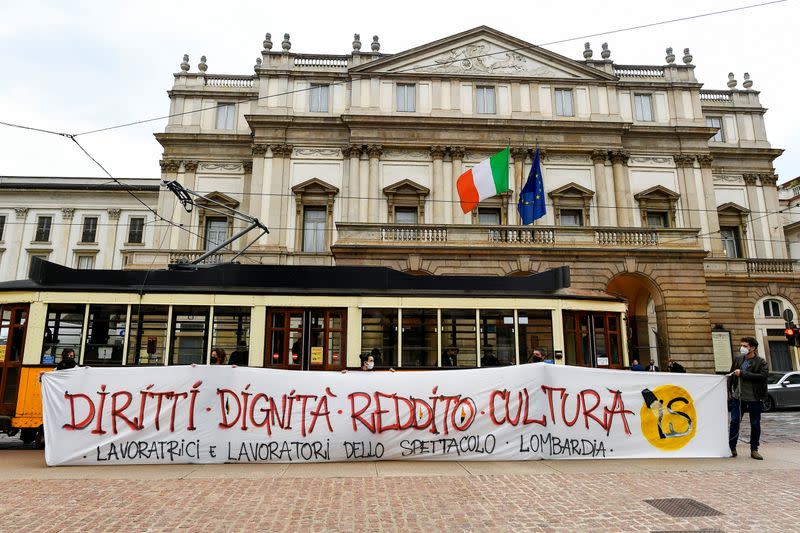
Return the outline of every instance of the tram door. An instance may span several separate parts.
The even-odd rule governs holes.
[[[622,368],[620,327],[619,314],[615,313],[591,312],[579,312],[565,311],[563,315],[566,359],[566,364],[578,366],[606,368]]]
[[[301,370],[340,370],[344,368],[346,358],[345,349],[345,338],[346,310],[326,308],[273,308],[268,310],[267,319],[267,351],[265,358],[265,367]]]
[[[14,415],[20,379],[28,314],[28,304],[9,304],[0,306],[0,415]]]

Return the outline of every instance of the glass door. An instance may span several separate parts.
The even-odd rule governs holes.
[[[615,313],[565,311],[563,320],[565,341],[566,363],[570,365],[589,367],[610,368],[622,368],[620,326],[619,315]]]
[[[276,308],[268,310],[267,319],[267,351],[265,358],[265,367],[301,370],[339,370],[344,368],[346,356],[344,349],[345,345],[345,333],[346,311],[337,309],[302,309]]]
[[[9,304],[0,306],[0,415],[14,416],[22,364],[28,314],[28,304]]]

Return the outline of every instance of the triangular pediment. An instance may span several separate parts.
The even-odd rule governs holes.
[[[677,200],[680,196],[679,194],[661,185],[656,185],[638,193],[634,197],[637,201],[642,199],[661,200]]]
[[[317,178],[312,178],[292,187],[292,190],[295,194],[299,193],[308,194],[331,194],[335,195],[339,192],[338,188],[323,181]]]
[[[409,179],[405,179],[388,186],[383,189],[384,195],[408,195],[427,196],[431,190]]]
[[[720,205],[717,209],[719,213],[726,213],[740,215],[746,215],[750,213],[750,210],[734,202],[727,202],[727,203]]]
[[[235,208],[239,205],[239,201],[232,197],[218,191],[213,191],[203,197],[196,200],[196,205],[203,207],[209,207],[218,206],[221,204],[229,208]]]
[[[594,196],[594,192],[576,183],[571,182],[556,189],[547,194],[552,197],[554,196],[561,197],[582,197],[590,198]]]
[[[361,65],[351,69],[351,73],[375,73],[404,75],[425,74],[474,77],[487,76],[496,78],[509,76],[522,78],[584,80],[616,80],[616,77],[530,43],[485,26],[476,28]]]

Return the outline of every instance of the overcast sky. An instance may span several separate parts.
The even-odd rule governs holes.
[[[31,125],[56,131],[79,132],[168,113],[168,91],[183,54],[189,53],[193,72],[201,55],[208,56],[209,73],[251,74],[266,31],[271,33],[277,50],[284,33],[291,33],[292,52],[349,54],[353,33],[360,33],[366,50],[373,35],[379,35],[383,53],[396,53],[482,24],[537,44],[636,25],[753,4],[760,0],[645,2],[641,1],[540,1],[446,2],[420,1],[314,2],[169,0],[126,2],[112,0],[75,2],[26,0],[1,2],[0,16],[0,120]],[[726,89],[727,73],[733,71],[741,86],[743,72],[749,72],[765,106],[768,137],[773,146],[787,151],[774,162],[781,182],[800,175],[800,134],[797,91],[800,86],[796,32],[800,16],[800,1],[789,2],[645,29],[545,46],[572,59],[582,59],[583,41],[589,40],[598,57],[601,43],[607,40],[615,63],[663,65],[666,46],[674,47],[678,63],[685,47],[692,49],[697,77],[707,89]],[[102,172],[67,139],[0,126],[0,175],[100,176]],[[81,137],[88,150],[117,177],[158,177],[161,150],[152,133],[163,131],[164,121]]]

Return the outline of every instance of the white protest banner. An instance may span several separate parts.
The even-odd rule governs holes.
[[[449,371],[394,372],[305,372],[219,366],[80,368],[43,374],[42,387],[47,465],[163,463],[237,463],[423,459],[444,460],[513,460],[591,458],[715,457],[728,456],[725,380],[721,376],[600,370],[542,364]]]

